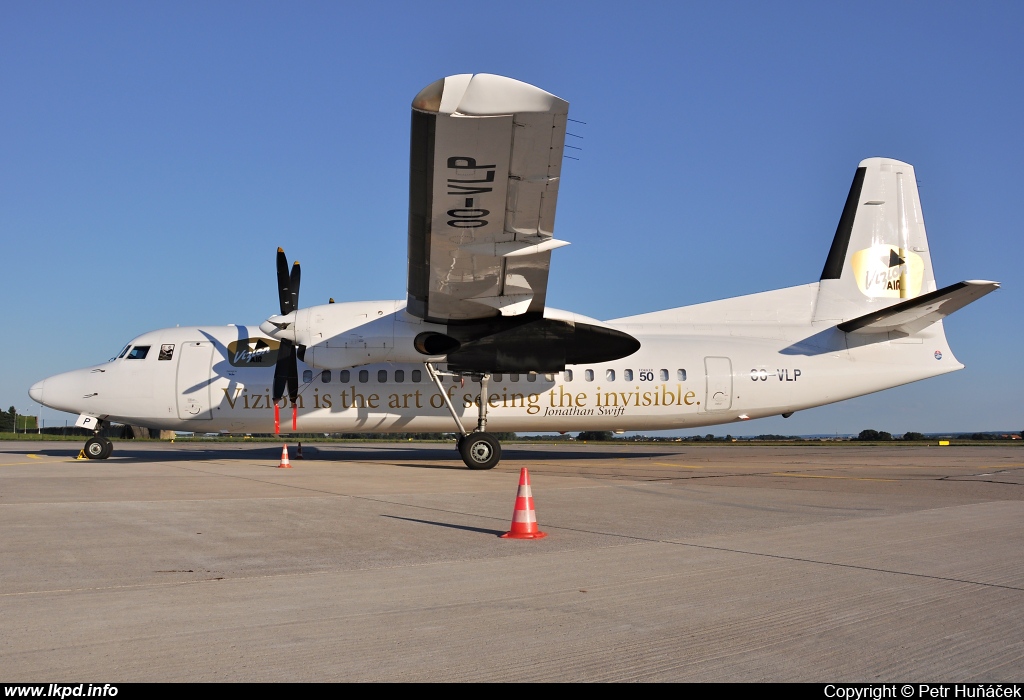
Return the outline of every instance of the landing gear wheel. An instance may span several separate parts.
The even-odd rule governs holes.
[[[464,462],[472,470],[485,470],[493,468],[500,461],[501,449],[499,441],[489,433],[477,432],[461,437],[458,442],[458,449]]]
[[[84,450],[86,457],[90,459],[105,459],[109,457],[113,447],[112,443],[106,438],[99,436],[94,436],[85,442]]]

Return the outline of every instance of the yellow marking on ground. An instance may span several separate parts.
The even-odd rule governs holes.
[[[41,459],[43,458],[39,455],[29,453],[31,454],[27,454],[27,458],[28,457],[32,459]]]
[[[861,477],[853,477],[826,475],[817,475],[797,473],[781,473],[777,472],[771,474],[775,476],[809,478],[834,479],[872,481],[891,482],[899,481],[892,479],[871,478]]]
[[[38,462],[32,461],[28,461],[24,462],[0,463],[0,467],[18,466],[21,465],[38,464]],[[75,461],[57,458],[53,458],[49,461],[58,461],[62,462],[69,461]],[[32,455],[28,455],[28,456],[38,460],[39,459],[46,459],[41,456]]]

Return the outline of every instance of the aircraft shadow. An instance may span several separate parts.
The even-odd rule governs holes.
[[[452,468],[465,469],[454,445],[425,445],[393,447],[387,446],[304,445],[302,459],[297,457],[295,443],[289,443],[289,453],[291,462],[310,460],[346,462],[351,461],[388,461],[411,467],[428,467],[425,463],[434,462],[434,468],[444,469],[444,463],[455,462],[458,466]],[[160,449],[132,446],[130,442],[116,442],[111,457],[105,461],[82,460],[82,464],[91,463],[97,464],[171,462],[280,460],[282,448],[274,443],[266,446],[242,445],[222,448],[214,445],[199,447],[192,445],[180,450],[162,444]],[[595,444],[586,448],[540,449],[517,449],[516,445],[503,446],[501,462],[527,462],[542,461],[585,462],[612,458],[620,460],[647,459],[679,455],[676,451],[649,451],[635,452],[605,451]],[[82,448],[77,442],[63,445],[40,449],[34,446],[16,450],[23,454],[36,454],[48,457],[74,459]]]

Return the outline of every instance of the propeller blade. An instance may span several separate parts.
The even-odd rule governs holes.
[[[273,399],[275,407],[275,432],[279,432],[279,402],[286,392],[293,409],[293,431],[297,425],[298,372],[296,348],[291,340],[281,338],[279,347],[273,382]],[[276,262],[281,315],[286,315],[298,309],[298,298],[301,276],[300,264],[296,261],[289,272],[287,261],[283,248],[278,247]]]
[[[283,249],[279,247],[277,253],[277,261],[276,259],[279,294],[279,302],[281,315],[285,315],[296,309],[292,303],[292,293],[291,282],[286,257]]]
[[[293,353],[292,360],[292,370],[288,378],[288,397],[293,406],[296,404],[298,393],[298,384],[297,361]]]
[[[299,290],[301,275],[300,266],[298,261],[295,261],[292,267],[289,283],[292,307],[293,311],[299,308],[298,304]]]
[[[297,360],[293,343],[289,340],[283,338],[280,342],[274,376],[272,399],[276,404],[284,396],[287,388],[289,398],[293,403],[297,397],[298,379]]]

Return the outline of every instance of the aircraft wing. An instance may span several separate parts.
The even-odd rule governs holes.
[[[923,329],[966,305],[999,288],[999,283],[988,281],[970,280],[957,283],[946,287],[839,324],[837,328],[848,333],[863,334],[883,333],[893,331],[899,331],[911,334]]]
[[[412,102],[411,160],[408,259],[408,313],[439,323],[544,312],[551,249],[568,244],[552,238],[569,103],[540,89],[512,79],[488,74],[465,74],[444,78],[426,87]]]

